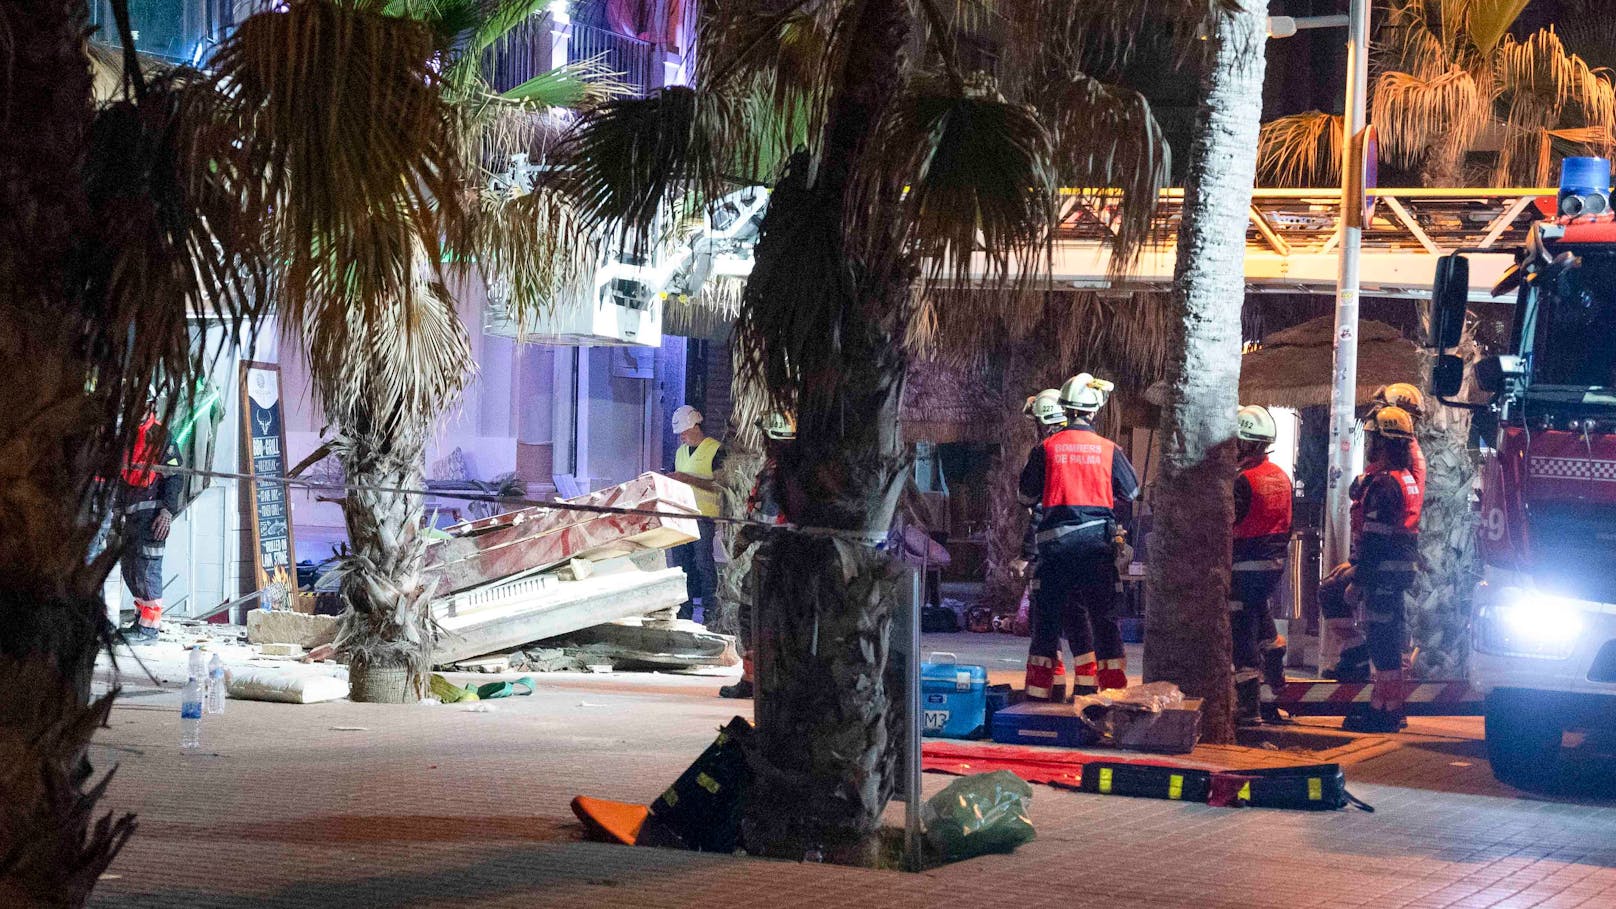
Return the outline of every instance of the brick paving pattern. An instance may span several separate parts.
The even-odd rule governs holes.
[[[576,793],[650,802],[706,744],[738,706],[714,696],[720,680],[659,676],[539,676],[539,693],[473,712],[461,706],[283,705],[230,701],[226,715],[206,718],[204,754],[179,755],[176,692],[133,689],[115,710],[92,755],[99,767],[120,764],[106,804],[140,814],[140,831],[97,890],[94,905],[109,907],[707,907],[1125,907],[1616,907],[1616,766],[1594,766],[1583,791],[1551,799],[1523,795],[1491,780],[1474,720],[1416,720],[1408,734],[1359,740],[1315,738],[1311,729],[1296,733],[1318,753],[1347,762],[1351,789],[1379,810],[1320,813],[1230,809],[1036,789],[1031,813],[1038,838],[1012,855],[981,858],[916,875],[584,843],[567,805]],[[1221,763],[1294,761],[1294,752],[1228,748],[1198,751],[1196,758]],[[950,778],[927,774],[928,793]]]

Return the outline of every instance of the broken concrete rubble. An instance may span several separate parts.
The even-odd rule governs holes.
[[[458,525],[427,548],[426,569],[438,589],[431,608],[438,633],[432,663],[445,666],[613,621],[676,609],[686,598],[684,572],[666,567],[661,549],[696,540],[695,511],[693,491],[688,485],[657,474],[645,474],[627,483],[567,501],[574,503],[657,513],[603,514],[535,507]]]
[[[431,611],[440,630],[433,654],[433,664],[442,665],[481,655],[507,651],[538,640],[554,637],[618,619],[635,617],[679,605],[686,598],[685,575],[680,569],[636,570],[622,571],[581,581],[561,581],[550,575],[537,575],[456,594],[434,601]]]
[[[427,547],[425,569],[438,579],[438,595],[466,591],[579,560],[597,561],[634,552],[680,545],[698,539],[694,493],[690,486],[662,475],[647,473],[629,482],[565,501],[572,504],[629,509],[658,514],[607,514],[556,509],[542,506],[519,510],[450,527],[447,539],[436,540]]]
[[[302,648],[311,649],[335,640],[340,620],[337,616],[306,614],[279,610],[271,611],[256,609],[247,612],[247,638],[251,644],[292,644]]]

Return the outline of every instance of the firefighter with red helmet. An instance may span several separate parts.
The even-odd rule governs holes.
[[[1291,533],[1293,488],[1290,476],[1267,456],[1277,434],[1276,422],[1266,408],[1250,405],[1240,408],[1237,429],[1238,473],[1234,486],[1235,515],[1229,607],[1238,722],[1246,726],[1281,720],[1274,702],[1284,683],[1285,642],[1279,635],[1269,608],[1269,599],[1281,580]]]
[[[1116,614],[1119,582],[1113,541],[1118,535],[1118,508],[1126,508],[1138,494],[1138,480],[1132,465],[1115,443],[1099,435],[1090,422],[1112,388],[1111,383],[1080,373],[1061,388],[1058,402],[1068,415],[1070,424],[1033,447],[1020,479],[1021,503],[1043,508],[1037,531],[1036,614],[1045,631],[1034,635],[1038,644],[1027,668],[1027,696],[1032,699],[1049,700],[1060,634],[1050,632],[1059,623],[1073,652],[1074,694],[1090,694],[1100,688],[1121,688],[1127,685],[1125,656]]]
[[[1414,418],[1402,408],[1387,405],[1374,412],[1372,431],[1367,433],[1366,472],[1355,484],[1361,520],[1352,544],[1351,590],[1343,597],[1349,602],[1361,600],[1364,615],[1365,641],[1375,676],[1368,713],[1349,716],[1343,728],[1369,732],[1392,732],[1403,728],[1403,652],[1407,637],[1405,596],[1414,583],[1418,560],[1418,528],[1424,495],[1413,471],[1412,443],[1414,438]]]
[[[122,578],[133,596],[137,613],[135,623],[121,630],[126,643],[142,645],[157,641],[163,606],[163,559],[173,517],[180,512],[185,479],[177,473],[160,471],[160,467],[177,467],[180,463],[178,451],[157,417],[154,400],[139,425],[131,452],[119,474],[114,501],[123,521],[123,549],[119,559]]]

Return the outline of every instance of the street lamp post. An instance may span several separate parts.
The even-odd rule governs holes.
[[[1325,526],[1322,569],[1327,572],[1348,559],[1350,543],[1350,486],[1358,442],[1355,427],[1360,282],[1359,267],[1362,232],[1362,172],[1352,164],[1367,123],[1369,0],[1352,0],[1348,20],[1348,69],[1344,117],[1339,274],[1335,314]],[[1326,629],[1321,628],[1319,661],[1321,670],[1334,655]]]

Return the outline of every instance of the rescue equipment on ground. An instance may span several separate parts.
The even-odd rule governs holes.
[[[986,721],[987,675],[985,667],[958,663],[955,653],[935,652],[920,667],[921,700],[924,735],[966,739],[978,733]]]

